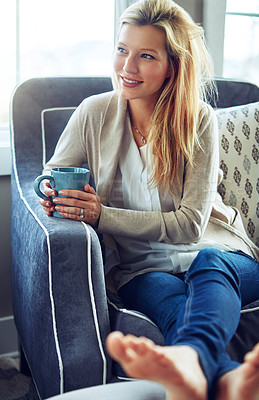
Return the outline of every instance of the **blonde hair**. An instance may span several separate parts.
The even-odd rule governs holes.
[[[166,36],[166,46],[171,73],[171,77],[165,80],[164,87],[155,107],[152,118],[151,131],[149,135],[148,145],[152,144],[151,159],[152,170],[150,183],[153,187],[160,186],[163,191],[167,188],[171,191],[174,179],[178,177],[180,163],[183,157],[193,165],[193,161],[195,146],[199,144],[197,129],[199,121],[199,105],[200,99],[206,100],[206,93],[209,88],[211,96],[212,90],[212,78],[213,70],[211,58],[205,44],[203,29],[193,21],[189,14],[172,0],[141,0],[126,9],[121,16],[119,34],[123,24],[127,23],[140,26],[151,25],[163,30]],[[114,88],[117,89],[116,81],[113,77]]]

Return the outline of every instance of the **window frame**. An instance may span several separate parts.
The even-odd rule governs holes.
[[[9,117],[9,121],[0,122],[0,176],[10,175],[11,171],[11,158],[10,137],[10,115]],[[15,0],[12,14],[15,22],[15,31],[16,29],[15,38],[15,43],[13,43],[13,47],[15,56],[15,65],[13,77],[13,84],[14,86],[12,92],[14,91],[16,86],[20,84],[23,80],[20,73],[21,60],[20,37],[21,31],[20,33],[21,1],[19,0]],[[115,14],[115,0],[113,0],[114,10],[114,16]],[[11,93],[10,100],[11,100],[12,95]],[[107,71],[107,75],[109,74]]]
[[[226,16],[231,15],[251,17],[255,17],[259,18],[259,13],[227,11],[227,0],[219,0],[216,2],[213,0],[204,0],[204,24],[205,34],[207,41],[214,63],[215,72],[215,76],[220,78],[224,78],[223,74],[224,66],[224,50],[225,30]]]

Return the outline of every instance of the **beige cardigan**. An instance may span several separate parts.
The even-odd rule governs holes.
[[[90,97],[84,100],[74,113],[60,138],[53,156],[46,165],[44,173],[53,167],[64,166],[80,166],[87,162],[95,181],[97,192],[101,199],[102,206],[98,231],[104,234],[105,245],[116,251],[116,244],[112,237],[114,233],[131,237],[176,244],[181,243],[197,242],[203,237],[217,241],[243,251],[259,260],[259,249],[247,236],[241,221],[241,216],[237,210],[223,204],[220,195],[215,192],[215,184],[218,180],[219,172],[217,124],[215,115],[211,107],[205,103],[201,103],[199,134],[201,146],[196,149],[193,169],[188,162],[182,161],[179,176],[179,183],[174,183],[172,211],[168,212],[154,211],[138,211],[112,208],[108,206],[110,193],[117,168],[121,142],[123,139],[125,119],[127,108],[127,101],[118,97],[114,91]]]

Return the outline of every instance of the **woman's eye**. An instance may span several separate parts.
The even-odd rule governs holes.
[[[141,57],[147,59],[155,59],[152,55],[148,54],[142,54]]]
[[[122,53],[126,53],[126,50],[124,48],[120,47],[118,47],[117,50],[117,52]]]

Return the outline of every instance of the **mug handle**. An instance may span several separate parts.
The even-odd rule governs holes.
[[[34,189],[37,195],[43,199],[49,201],[50,199],[50,198],[44,195],[44,194],[40,189],[40,185],[42,181],[43,180],[47,179],[55,185],[55,182],[53,176],[49,175],[41,175],[37,177],[34,182]]]

